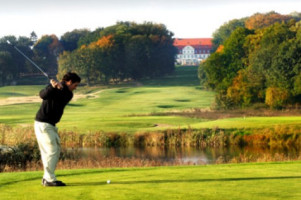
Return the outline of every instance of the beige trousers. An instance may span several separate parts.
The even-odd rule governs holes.
[[[41,122],[35,121],[34,126],[36,136],[41,154],[42,164],[43,162],[44,173],[43,178],[47,180],[49,182],[56,181],[56,177],[54,173],[57,163],[59,159],[61,147],[60,146],[60,140],[57,127],[54,126],[48,123]]]

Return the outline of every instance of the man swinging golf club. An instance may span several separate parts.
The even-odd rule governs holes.
[[[60,139],[58,134],[58,130],[56,125],[60,120],[63,114],[64,109],[73,96],[73,92],[77,87],[81,80],[81,78],[75,73],[69,72],[63,76],[62,82],[59,82],[52,79],[50,80],[50,84],[45,88],[40,91],[40,96],[43,100],[41,106],[36,115],[34,127],[36,136],[41,154],[44,171],[42,182],[43,186],[65,186],[66,184],[61,181],[57,180],[54,172],[59,159],[60,153]]]
[[[37,68],[46,77],[50,80],[50,84],[44,89],[40,91],[40,96],[43,100],[41,106],[36,115],[34,127],[41,154],[42,161],[44,169],[44,175],[41,183],[45,186],[65,186],[66,184],[61,181],[56,180],[56,177],[54,173],[60,154],[60,139],[58,135],[58,130],[55,125],[59,122],[62,116],[64,109],[68,102],[72,99],[73,95],[73,90],[75,90],[82,79],[75,73],[70,72],[64,75],[62,82],[59,82],[50,78],[48,74],[43,71],[40,67],[21,51],[18,47],[14,45],[7,39],[7,44],[11,46],[23,56]]]

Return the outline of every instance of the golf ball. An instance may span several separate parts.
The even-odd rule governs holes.
[[[111,181],[109,180],[107,180],[107,184],[110,184]]]

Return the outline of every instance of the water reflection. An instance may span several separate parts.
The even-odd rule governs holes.
[[[223,148],[206,148],[184,147],[146,147],[142,148],[134,147],[128,147],[124,148],[89,148],[67,149],[66,151],[70,158],[70,154],[74,159],[96,160],[104,157],[108,158],[112,157],[117,158],[131,158],[145,160],[152,160],[161,162],[199,165],[202,164],[226,163],[239,162],[246,162],[269,161],[299,160],[301,159],[301,153],[300,148],[294,147],[277,148],[251,147],[247,147],[241,148],[237,147]]]

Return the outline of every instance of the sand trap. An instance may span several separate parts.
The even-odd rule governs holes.
[[[154,124],[154,127],[172,127],[172,125],[166,124]]]
[[[3,99],[0,99],[0,106],[5,105],[21,104],[30,103],[38,103],[42,101],[40,97],[38,96],[29,96],[25,97],[11,97]],[[84,94],[74,94],[72,101],[77,101],[78,99],[87,98],[97,98],[97,95],[105,90],[101,90],[94,93]]]
[[[41,102],[41,99],[37,96],[30,96],[26,97],[11,97],[3,99],[0,99],[0,106],[3,105],[21,104],[28,103],[34,103]]]

